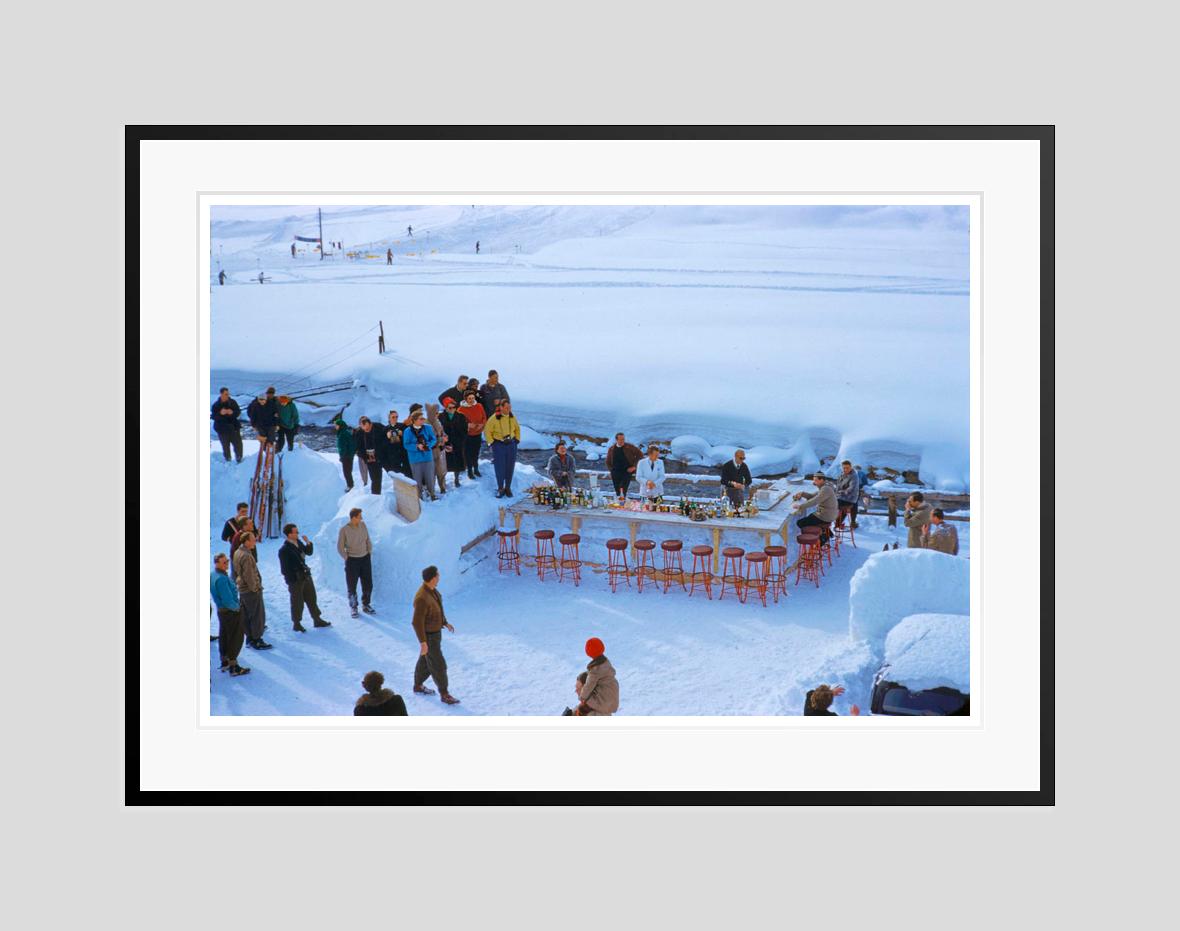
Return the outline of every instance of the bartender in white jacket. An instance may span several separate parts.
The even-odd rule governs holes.
[[[663,495],[664,491],[663,487],[666,474],[665,465],[663,461],[659,459],[659,450],[654,444],[648,446],[646,457],[638,463],[635,476],[639,486],[639,492],[642,497],[651,498]]]

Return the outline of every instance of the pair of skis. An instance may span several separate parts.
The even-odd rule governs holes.
[[[260,449],[251,486],[250,515],[258,533],[269,538],[277,538],[283,518],[285,499],[282,471],[282,456],[278,455],[277,478],[275,472],[275,452],[273,444],[264,444]]]

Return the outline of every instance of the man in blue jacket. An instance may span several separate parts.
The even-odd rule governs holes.
[[[244,634],[237,586],[228,576],[229,557],[223,553],[218,553],[214,559],[214,569],[210,578],[210,590],[219,618],[219,651],[221,662],[221,671],[228,671],[231,676],[240,676],[249,673],[250,669],[239,666],[237,660],[243,641]]]

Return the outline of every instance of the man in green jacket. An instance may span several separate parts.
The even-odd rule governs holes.
[[[278,398],[278,438],[276,446],[276,453],[283,451],[285,438],[288,448],[293,450],[295,437],[298,432],[300,421],[299,413],[295,403],[289,396],[283,395]]]
[[[344,420],[341,413],[332,421],[336,431],[336,446],[348,491],[354,489],[353,470],[353,464],[356,448],[353,430]]]

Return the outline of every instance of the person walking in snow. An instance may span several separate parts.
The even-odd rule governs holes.
[[[721,484],[733,507],[740,507],[747,497],[749,489],[752,483],[752,475],[745,461],[746,455],[744,450],[736,449],[732,459],[728,461],[722,466],[721,475]]]
[[[803,716],[837,716],[836,712],[829,710],[834,699],[845,693],[845,689],[842,685],[830,686],[826,684],[822,684],[806,693],[803,712]],[[854,704],[850,708],[850,714],[857,717],[860,713],[860,708]]]
[[[226,278],[226,274],[223,268],[222,270],[219,271],[218,277],[219,285],[224,286]]]
[[[923,531],[922,542],[924,547],[951,555],[958,555],[959,545],[956,528],[950,523],[946,522],[943,510],[935,507],[931,512],[930,525]]]
[[[478,467],[479,454],[483,438],[483,432],[486,422],[486,414],[477,397],[477,393],[471,389],[470,384],[459,407],[459,411],[467,421],[467,434],[464,440],[464,459],[469,479],[481,477]]]
[[[232,448],[236,462],[241,462],[243,457],[243,449],[240,426],[241,409],[237,402],[230,396],[228,388],[222,387],[219,391],[219,396],[213,403],[210,415],[222,449],[225,461],[230,461]]]
[[[464,375],[459,375],[455,386],[450,387],[442,392],[438,398],[439,404],[445,407],[446,402],[448,398],[454,401],[457,406],[463,399],[469,379]]]
[[[400,422],[398,412],[392,409],[388,414],[387,424],[384,430],[386,438],[386,460],[384,464],[385,470],[392,473],[398,473],[412,479],[412,474],[403,441],[404,433],[406,426]]]
[[[922,536],[926,528],[931,522],[932,512],[929,504],[925,503],[924,496],[921,492],[913,492],[905,502],[904,524],[908,530],[907,548],[919,548],[923,547]]]
[[[836,478],[835,489],[839,510],[838,521],[842,524],[845,514],[849,515],[851,526],[855,529],[860,497],[860,483],[857,475],[850,460],[844,460],[841,464],[841,474]]]
[[[265,394],[259,396],[247,407],[247,416],[258,436],[259,442],[263,444],[275,444],[279,422],[275,397],[275,387],[267,387]]]
[[[387,252],[387,265],[393,265],[393,256],[392,249],[388,247]]]
[[[489,371],[487,380],[482,389],[482,396],[485,412],[489,418],[493,415],[500,402],[509,401],[510,397],[506,388],[499,380],[498,372],[494,369]]]
[[[344,561],[349,604],[352,618],[358,618],[357,581],[361,583],[361,601],[366,614],[376,614],[375,609],[371,605],[371,599],[373,584],[371,558],[372,545],[368,530],[362,519],[362,508],[351,508],[349,515],[349,521],[340,528],[337,544],[338,553]]]
[[[436,566],[428,566],[422,572],[423,583],[414,596],[412,624],[419,643],[419,656],[415,667],[413,690],[416,694],[432,695],[436,692],[425,685],[427,678],[432,678],[437,686],[441,701],[447,704],[458,704],[459,700],[450,694],[446,660],[442,652],[442,633],[443,627],[453,634],[455,629],[446,619],[441,595],[437,590],[440,577]]]
[[[510,401],[504,400],[498,405],[495,413],[488,420],[485,427],[484,436],[492,452],[494,469],[498,488],[496,497],[512,497],[511,486],[515,464],[517,447],[521,440],[520,424],[512,413]]]
[[[468,423],[464,414],[459,411],[457,402],[448,396],[444,403],[445,412],[440,419],[445,438],[444,448],[447,471],[452,472],[454,487],[460,487],[460,473],[466,468],[465,459],[465,450],[468,433]]]
[[[247,531],[242,534],[241,544],[232,558],[234,575],[241,606],[241,618],[247,645],[255,649],[270,649],[272,645],[264,641],[263,634],[266,625],[262,578],[257,565],[256,538],[252,532]]]
[[[337,451],[348,492],[354,489],[353,472],[353,466],[356,450],[356,445],[352,428],[345,422],[341,413],[336,416],[332,422],[336,432],[335,437]]]
[[[664,491],[664,483],[666,476],[666,465],[659,457],[659,449],[653,444],[649,444],[644,458],[637,464],[635,476],[638,483],[641,496],[648,498],[662,497]]]
[[[559,441],[555,447],[554,454],[550,456],[547,465],[547,472],[558,488],[566,490],[571,490],[573,486],[573,479],[576,467],[576,463],[573,456],[569,454],[565,441]]]
[[[436,433],[426,421],[425,413],[420,409],[411,414],[411,425],[403,432],[403,444],[413,479],[417,485],[417,490],[420,501],[427,493],[432,501],[438,500],[434,490],[435,472],[433,451],[437,443]]]
[[[290,248],[292,258],[296,257],[296,246],[295,242],[292,242]]]
[[[222,541],[227,542],[231,542],[240,529],[241,530],[248,518],[248,511],[249,505],[245,502],[239,502],[236,506],[236,513],[234,517],[228,518],[223,526],[221,537]]]
[[[300,536],[297,525],[292,523],[284,526],[283,531],[286,539],[279,551],[280,568],[289,590],[293,631],[306,632],[301,622],[305,604],[316,628],[332,626],[323,618],[318,605],[316,591],[310,569],[306,564],[305,558],[313,553],[313,544],[306,535]]]
[[[616,442],[608,450],[606,458],[606,467],[610,475],[616,497],[625,498],[631,481],[636,471],[638,463],[643,455],[638,447],[625,441],[624,433],[618,432],[615,438]]]
[[[575,716],[609,716],[618,711],[620,703],[620,692],[616,671],[605,654],[603,641],[596,637],[592,637],[585,643],[585,654],[591,658],[586,670],[587,676],[578,689],[579,703],[573,712]]]
[[[354,433],[357,456],[362,465],[362,476],[367,475],[372,495],[380,495],[382,483],[382,464],[387,456],[385,445],[385,435],[383,431],[375,429],[370,418],[363,416],[359,420],[360,425]]]
[[[278,408],[277,412],[278,424],[276,453],[282,452],[285,439],[288,449],[293,450],[295,437],[299,431],[300,418],[297,406],[289,396],[284,395],[278,397]]]
[[[816,526],[820,528],[822,536],[826,539],[830,532],[829,528],[839,514],[839,508],[834,490],[821,472],[814,472],[812,479],[817,491],[812,493],[799,492],[794,495],[793,500],[802,502],[794,508],[794,512],[802,515],[811,508],[815,509],[815,514],[802,516],[796,522],[796,526],[801,529],[811,526]]]
[[[383,674],[377,671],[370,671],[362,678],[362,686],[365,690],[354,706],[353,716],[408,716],[407,710],[403,698],[391,690],[383,687],[385,680]]]
[[[412,226],[407,226],[407,235],[411,238],[413,238]]]
[[[240,605],[237,588],[228,576],[229,557],[224,553],[218,553],[214,558],[214,569],[210,578],[210,593],[218,614],[219,624],[218,645],[221,671],[226,672],[235,677],[249,673],[250,669],[239,666],[238,660],[243,638]]]
[[[475,251],[477,255],[480,253],[480,243],[478,240],[475,245]]]

